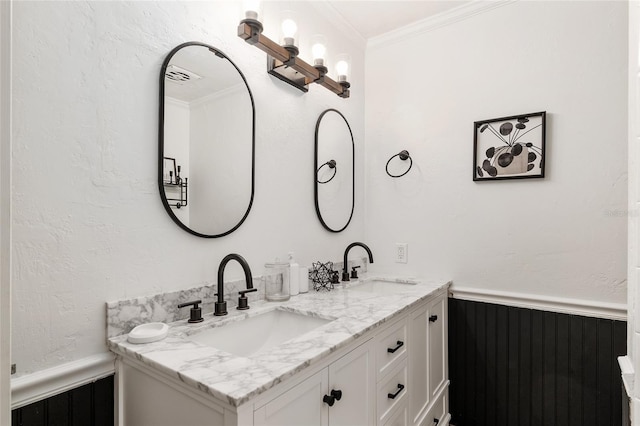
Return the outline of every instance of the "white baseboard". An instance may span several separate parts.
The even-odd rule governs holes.
[[[458,287],[454,285],[449,290],[451,297],[458,299],[490,303],[525,308],[569,314],[608,319],[626,321],[627,319],[627,304],[606,303],[602,303],[578,299],[571,299],[521,293],[488,290],[464,287]]]
[[[111,375],[115,373],[115,355],[108,352],[68,363],[31,374],[11,379],[11,410],[15,409],[56,395]]]

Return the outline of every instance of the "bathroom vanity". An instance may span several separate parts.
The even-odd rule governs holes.
[[[450,283],[433,281],[403,282],[399,280],[370,278],[339,286],[331,292],[312,292],[299,295],[286,302],[253,302],[249,311],[230,310],[227,317],[205,316],[205,322],[191,325],[184,321],[172,323],[167,337],[161,341],[144,344],[131,344],[125,335],[110,338],[108,347],[117,354],[117,396],[120,425],[278,425],[448,425],[447,316],[447,290]],[[226,329],[229,333],[215,334]]]

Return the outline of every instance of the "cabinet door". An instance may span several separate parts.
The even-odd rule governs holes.
[[[428,337],[429,323],[428,304],[424,304],[409,314],[408,332],[409,334],[408,354],[409,388],[408,394],[409,398],[409,421],[411,425],[417,423],[431,401],[430,397],[431,393],[429,389],[429,342]]]
[[[443,294],[412,311],[409,316],[409,338],[408,357],[409,379],[409,419],[412,424],[418,424],[423,418],[427,410],[436,398],[447,379],[447,296]]]
[[[282,394],[261,407],[254,411],[254,425],[259,426],[328,426],[328,407],[323,401],[323,397],[326,393],[328,386],[328,373],[326,368]]]
[[[429,356],[429,390],[431,398],[435,398],[444,382],[447,380],[447,337],[446,333],[447,321],[447,299],[444,297],[439,297],[430,303],[428,308],[429,320],[428,330],[429,336],[429,345],[430,349]]]
[[[329,384],[328,393],[330,394],[332,390],[341,391],[341,399],[335,401],[334,405],[329,408],[329,422],[331,426],[375,425],[375,391],[376,387],[375,376],[375,361],[372,340],[355,349],[333,363],[329,367]]]
[[[224,409],[213,404],[202,397],[198,398],[181,390],[164,379],[162,380],[123,361],[118,361],[118,368],[122,388],[125,393],[122,402],[122,421],[124,425],[147,426],[172,426],[176,425],[187,426],[218,425],[225,424]]]

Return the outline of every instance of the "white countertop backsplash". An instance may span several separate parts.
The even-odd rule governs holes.
[[[145,364],[233,406],[239,406],[351,342],[373,328],[394,318],[435,293],[450,286],[449,280],[417,280],[417,285],[408,285],[396,294],[377,294],[348,290],[353,286],[368,280],[383,278],[388,281],[407,281],[388,277],[376,276],[353,281],[346,285],[340,284],[332,291],[315,291],[291,297],[290,301],[282,302],[250,301],[250,310],[240,311],[230,308],[228,316],[216,317],[209,313],[203,315],[205,322],[190,325],[185,319],[171,323],[168,335],[164,340],[145,344],[132,344],[127,341],[127,333],[108,339],[108,347],[116,353],[125,357],[131,357]],[[305,334],[252,356],[242,357],[188,340],[187,336],[196,332],[250,316],[254,316],[275,309],[279,309],[334,320]],[[133,324],[155,321],[153,312],[166,310],[155,306],[148,307],[136,302],[133,309],[125,309],[124,313],[108,309],[108,323],[114,333],[118,330],[131,330]],[[145,314],[143,319],[131,318],[137,311]],[[118,326],[118,317],[122,317],[124,324]],[[154,316],[161,316],[162,311]]]

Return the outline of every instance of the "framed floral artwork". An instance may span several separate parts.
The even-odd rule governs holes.
[[[474,122],[474,142],[473,181],[481,181],[530,178],[543,178],[545,167],[545,128],[546,111],[479,121]]]

